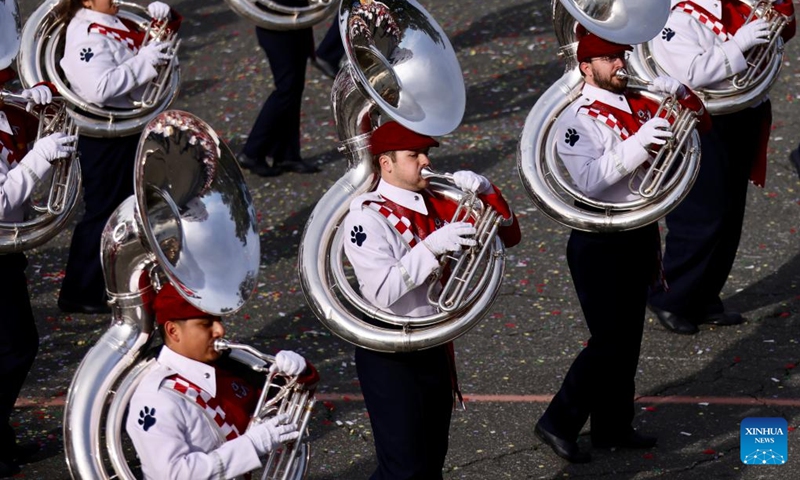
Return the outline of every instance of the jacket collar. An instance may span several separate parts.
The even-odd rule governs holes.
[[[416,212],[428,216],[428,211],[424,199],[421,192],[406,190],[392,185],[381,179],[375,191],[383,197],[405,208],[410,209]]]
[[[690,2],[696,4],[715,16],[718,20],[722,18],[722,0],[690,0]],[[678,4],[687,1],[685,0],[672,0],[671,7],[673,7]]]
[[[76,19],[90,23],[95,23],[120,30],[129,31],[129,30],[117,16],[98,12],[86,8],[82,8],[76,12],[75,17]]]
[[[165,345],[162,348],[157,361],[163,366],[167,367],[182,377],[198,386],[212,396],[216,396],[216,389],[215,368],[210,365],[190,359],[173,351]]]

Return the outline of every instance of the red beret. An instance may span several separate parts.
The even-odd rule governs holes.
[[[439,142],[429,136],[420,134],[408,129],[396,122],[392,121],[383,124],[372,132],[370,140],[370,150],[373,155],[377,155],[385,152],[399,150],[421,150],[430,147],[439,147]]]
[[[16,75],[14,71],[9,67],[6,68],[1,70],[0,71],[0,85],[2,85],[16,78]]]
[[[580,39],[577,49],[577,58],[579,62],[584,62],[594,57],[609,56],[632,50],[631,45],[619,44],[608,41],[594,34],[587,34]]]
[[[185,300],[171,284],[166,284],[162,288],[156,295],[152,305],[153,311],[156,317],[156,321],[159,325],[163,325],[168,321],[181,320],[197,318],[201,318],[216,317],[216,316],[198,309]]]

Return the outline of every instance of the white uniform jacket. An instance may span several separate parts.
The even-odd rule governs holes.
[[[93,23],[121,30],[128,30],[121,20],[115,16],[101,13],[84,8],[79,10],[67,27],[64,55],[60,62],[73,91],[83,99],[99,106],[126,108],[134,107],[132,101],[141,99],[144,85],[157,76],[157,71],[146,59],[136,55],[128,46],[104,34],[89,31],[89,27]]]
[[[254,445],[248,437],[241,436],[226,442],[219,428],[200,406],[182,395],[161,385],[164,379],[176,373],[215,397],[216,393],[215,370],[212,366],[183,357],[164,346],[157,360],[158,366],[146,375],[132,396],[126,426],[142,464],[142,470],[146,479],[167,479],[171,480],[190,479],[230,479],[260,467],[261,463]]]
[[[693,89],[704,88],[730,88],[730,77],[745,70],[747,66],[744,55],[735,42],[731,40],[731,34],[724,39],[695,17],[681,10],[673,9],[662,32],[653,39],[653,53],[654,57],[667,74]],[[692,1],[713,15],[721,22],[722,16],[721,0],[694,0]],[[671,0],[672,8],[682,1]]]
[[[575,185],[582,193],[596,200],[615,202],[631,201],[640,198],[630,192],[628,185],[628,177],[638,166],[650,158],[650,154],[635,140],[622,141],[621,137],[608,126],[598,120],[577,111],[582,107],[598,101],[634,115],[624,94],[616,94],[585,83],[580,97],[559,117],[556,127],[557,152],[565,165]]]
[[[385,197],[401,206],[425,215],[429,213],[422,196],[418,193],[393,186],[381,180],[376,190],[359,196],[352,201],[343,226],[345,234],[345,253],[353,267],[363,297],[373,305],[385,311],[402,316],[419,317],[436,313],[427,301],[427,279],[440,263],[430,250],[420,241],[412,249],[382,214],[364,205],[369,202],[382,202]]]
[[[24,220],[25,208],[27,202],[37,183],[45,179],[51,168],[50,163],[38,155],[28,154],[19,161],[9,165],[7,160],[10,150],[14,146],[5,146],[0,140],[0,219],[9,222],[18,222]],[[13,136],[14,132],[5,113],[0,110],[0,130]]]

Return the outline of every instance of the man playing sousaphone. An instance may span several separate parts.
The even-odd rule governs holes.
[[[236,363],[225,359],[215,348],[215,341],[223,337],[225,331],[220,318],[199,310],[187,302],[170,283],[157,293],[152,305],[158,327],[164,343],[157,360],[158,365],[143,378],[131,399],[126,429],[134,444],[146,479],[178,479],[234,478],[262,466],[260,458],[284,443],[297,439],[300,434],[287,415],[277,415],[246,430],[257,403],[260,387],[235,371]],[[301,375],[297,382],[310,384],[318,381],[317,371],[303,357],[291,351],[279,351],[275,357],[275,362],[270,368],[287,376]]]
[[[0,321],[0,477],[10,476],[18,471],[17,462],[25,459],[39,447],[35,444],[19,445],[9,420],[17,398],[37,353],[39,340],[33,312],[31,308],[25,272],[27,261],[24,252],[0,254],[0,304],[3,310]],[[18,109],[7,107],[0,96],[0,222],[20,222],[24,220],[27,203],[37,184],[45,180],[50,173],[54,161],[67,157],[75,151],[74,143],[77,137],[58,132],[36,140],[38,125],[35,118]],[[51,101],[53,93],[49,85],[40,85],[23,91],[18,95],[28,100],[28,108],[35,104],[45,104]],[[9,67],[0,70],[0,90],[16,75]],[[7,24],[0,22],[0,28],[8,28]]]
[[[432,314],[436,310],[428,303],[427,293],[431,273],[438,268],[440,255],[461,250],[463,246],[475,245],[475,228],[468,222],[450,222],[456,206],[453,202],[436,196],[426,189],[430,181],[422,176],[422,170],[430,166],[429,149],[440,145],[434,138],[411,131],[395,122],[386,122],[372,133],[370,144],[375,169],[381,174],[376,190],[353,199],[342,227],[349,236],[344,249],[358,280],[361,296],[376,307],[400,316],[419,317]],[[378,466],[371,479],[440,479],[447,450],[450,419],[456,388],[453,342],[441,346],[413,352],[393,353],[375,352],[356,346],[355,358],[358,376],[373,430]],[[456,186],[465,191],[476,192],[482,201],[492,207],[504,218],[513,222],[499,230],[499,236],[508,248],[520,242],[520,230],[515,216],[498,189],[482,176],[470,171],[458,171],[453,176]]]
[[[67,22],[64,55],[60,63],[72,90],[85,101],[104,108],[132,108],[141,98],[146,85],[158,75],[158,67],[168,62],[172,57],[166,42],[152,41],[143,46],[144,34],[134,23],[117,16],[120,7],[112,0],[61,0],[52,13],[62,22]],[[139,136],[137,132],[131,135],[102,138],[80,135],[78,145],[83,177],[85,212],[83,217],[74,229],[68,261],[58,303],[61,311],[92,314],[108,312],[102,268],[98,254],[102,231],[110,215],[121,202],[133,193],[133,167]],[[176,31],[182,18],[164,2],[152,2],[146,9],[155,22],[168,21],[168,31]]]
[[[747,23],[753,1],[725,0],[702,0],[684,1],[672,0],[672,9],[665,27],[653,40],[652,56],[662,69],[695,90],[721,91],[729,90],[735,93],[726,101],[731,105],[726,113],[712,113],[713,129],[701,138],[702,160],[695,185],[681,204],[666,217],[667,233],[664,256],[664,272],[670,289],[657,288],[650,294],[650,306],[666,329],[681,334],[696,334],[701,323],[722,326],[740,324],[745,320],[739,312],[725,310],[720,295],[735,260],[743,225],[749,181],[763,188],[766,178],[767,148],[772,122],[771,105],[765,90],[754,98],[754,103],[740,104],[742,93],[767,88],[768,82],[734,88],[732,82],[750,69],[748,56],[768,43],[773,24],[755,16]],[[775,14],[775,21],[787,22],[780,32],[783,42],[795,36],[794,2],[788,0],[765,2]]]
[[[559,456],[573,463],[590,462],[590,454],[578,448],[577,437],[584,424],[591,416],[591,439],[595,448],[651,448],[657,443],[655,438],[642,435],[633,430],[635,378],[639,357],[648,287],[658,277],[660,245],[657,222],[633,230],[604,233],[572,230],[567,247],[567,261],[591,337],[568,371],[560,389],[535,427],[535,434]],[[650,147],[663,145],[673,134],[667,130],[670,121],[655,116],[659,104],[627,88],[627,80],[617,74],[626,68],[625,54],[632,47],[607,41],[593,34],[581,37],[577,50],[577,58],[584,83],[580,97],[560,116],[556,125],[557,151],[578,190],[593,199],[611,202],[626,202],[635,198],[628,184],[629,176],[652,157]],[[651,92],[676,96],[683,106],[698,111],[704,111],[700,100],[677,81],[668,77],[657,77],[648,88]],[[706,114],[700,128],[707,128]]]

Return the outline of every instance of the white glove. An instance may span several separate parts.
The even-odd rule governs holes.
[[[670,126],[669,122],[663,118],[658,117],[651,119],[641,126],[637,132],[632,138],[636,138],[642,147],[646,149],[652,144],[659,145],[663,145],[667,139],[673,136],[672,132],[668,130]]]
[[[143,57],[150,65],[155,66],[166,62],[170,59],[172,55],[164,52],[164,50],[170,46],[167,42],[154,41],[141,48],[137,54],[137,57]]]
[[[763,19],[759,18],[741,27],[731,39],[739,48],[742,53],[745,52],[756,45],[763,44],[768,42],[769,26],[767,22]]]
[[[77,140],[77,136],[69,136],[61,132],[58,132],[39,139],[34,145],[30,153],[38,156],[52,164],[56,159],[65,158],[72,154],[75,150],[74,142]]]
[[[491,183],[484,177],[471,171],[463,170],[462,171],[458,171],[453,174],[453,181],[458,188],[465,192],[474,192],[481,194],[488,192],[492,187]]]
[[[647,86],[647,90],[651,92],[667,95],[674,95],[678,98],[684,98],[686,94],[686,89],[679,81],[671,77],[665,76],[659,76],[654,79],[651,84]]]
[[[254,445],[259,456],[262,456],[270,452],[280,445],[298,438],[300,434],[295,423],[289,423],[290,419],[289,415],[285,414],[280,414],[260,424],[254,426],[243,434],[250,439]]]
[[[449,252],[453,252],[461,250],[462,246],[473,246],[478,243],[472,238],[467,237],[475,234],[476,230],[472,224],[465,222],[455,222],[446,225],[427,236],[422,243],[436,256]]]
[[[169,6],[165,3],[158,1],[156,1],[149,4],[147,8],[149,13],[150,17],[157,20],[161,20],[166,19],[169,15],[171,10]]]
[[[26,106],[26,111],[30,112],[34,105],[40,105],[49,104],[52,100],[52,93],[49,87],[41,84],[30,89],[26,89],[21,92],[20,95],[25,98],[28,102]]]
[[[299,375],[305,371],[306,367],[306,361],[302,356],[292,351],[287,351],[283,350],[278,352],[275,358],[275,362],[270,367],[270,372],[277,372],[292,376]]]

